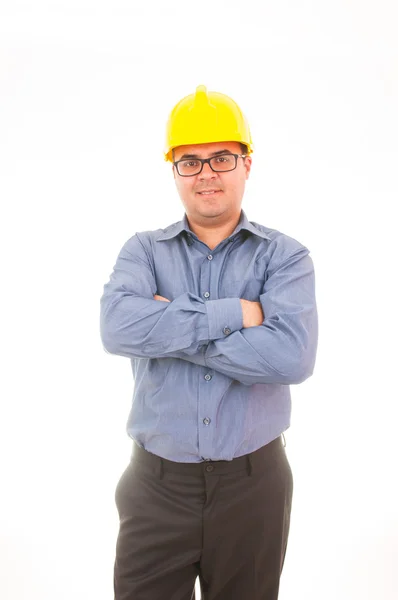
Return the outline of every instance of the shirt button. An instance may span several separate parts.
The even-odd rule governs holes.
[[[210,293],[208,292],[206,292],[202,295],[206,298],[208,298],[210,295]]]
[[[203,422],[206,426],[210,424],[211,420],[210,418],[205,418],[204,417]]]
[[[212,379],[212,375],[208,374],[207,374],[204,376],[205,380],[210,381]]]
[[[230,328],[226,327],[223,329],[223,333],[226,335],[229,335],[231,332]]]
[[[213,258],[213,256],[212,255],[208,255],[207,257],[210,262]]]
[[[212,472],[214,470],[214,466],[212,465],[207,465],[205,468],[206,471],[208,472]]]

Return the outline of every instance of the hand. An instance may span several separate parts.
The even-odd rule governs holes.
[[[247,328],[260,325],[264,322],[264,316],[261,303],[259,302],[254,302],[243,299],[240,300],[242,306],[243,318],[243,328]],[[154,295],[154,299],[160,301],[171,302],[168,299],[159,295]]]
[[[254,302],[243,299],[240,299],[243,315],[243,328],[247,328],[261,325],[264,320],[264,316],[261,303],[259,302]]]

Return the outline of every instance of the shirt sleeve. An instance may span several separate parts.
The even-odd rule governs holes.
[[[205,366],[204,355],[210,341],[226,337],[232,331],[239,330],[243,325],[242,307],[238,298],[226,298],[212,301],[210,305],[199,297],[189,292],[182,294],[169,303],[156,300],[152,297],[157,293],[156,280],[147,253],[136,233],[123,247],[118,256],[109,281],[104,287],[104,291],[100,301],[100,333],[103,346],[106,351],[131,358],[149,358],[174,357],[186,359],[191,356],[190,362]]]
[[[265,383],[298,384],[312,375],[315,363],[318,339],[318,320],[315,293],[315,278],[313,262],[306,247],[302,246],[275,266],[271,265],[259,299],[264,313],[264,322],[259,326],[246,328],[232,333],[228,337],[210,342],[204,354],[205,365],[244,384]]]

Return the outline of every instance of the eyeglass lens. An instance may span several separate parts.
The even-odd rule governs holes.
[[[231,154],[224,154],[226,155],[215,156],[210,159],[210,165],[214,171],[220,172],[225,171],[233,170],[236,166],[236,157]],[[177,167],[178,165],[178,170],[181,175],[193,175],[200,172],[202,167],[202,162],[198,159],[186,159],[188,160],[179,161]]]

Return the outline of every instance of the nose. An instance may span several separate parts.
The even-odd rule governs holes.
[[[214,178],[216,177],[216,173],[212,170],[209,164],[210,163],[205,163],[201,172],[199,175],[199,179],[203,179]]]

